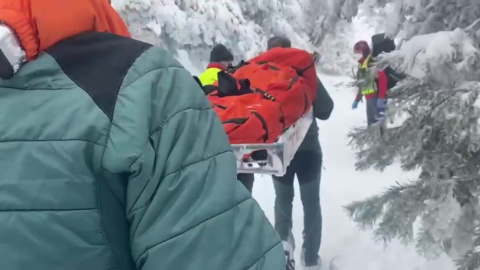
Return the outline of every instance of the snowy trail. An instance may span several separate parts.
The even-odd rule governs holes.
[[[451,270],[456,269],[446,257],[430,261],[420,258],[413,247],[405,247],[395,242],[385,249],[382,244],[376,244],[371,238],[370,232],[359,231],[354,223],[349,220],[343,206],[354,200],[359,200],[380,192],[395,183],[411,179],[415,175],[402,172],[399,167],[393,166],[382,173],[374,171],[356,172],[354,167],[355,155],[353,151],[348,145],[347,133],[354,125],[365,125],[365,105],[361,104],[357,111],[352,111],[351,106],[354,95],[349,89],[338,88],[333,86],[349,78],[331,77],[322,74],[320,77],[334,100],[335,108],[331,118],[325,122],[320,122],[320,138],[324,156],[322,178],[321,197],[323,220],[323,235],[321,255],[325,265],[334,257],[339,256],[336,263],[340,270]],[[257,176],[253,192],[255,197],[265,211],[267,216],[273,223],[274,191],[270,176]],[[300,249],[302,242],[303,212],[297,183],[294,204],[294,232],[297,248],[296,253],[297,257],[296,261],[300,262]]]

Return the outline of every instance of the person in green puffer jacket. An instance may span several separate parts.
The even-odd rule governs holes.
[[[0,79],[0,253],[1,269],[10,270],[266,270],[285,269],[284,252],[278,236],[257,203],[236,179],[236,163],[221,123],[197,84],[186,70],[165,50],[130,38],[125,26],[107,0],[2,0],[0,4],[0,20],[10,27],[18,38],[28,60],[11,79]]]

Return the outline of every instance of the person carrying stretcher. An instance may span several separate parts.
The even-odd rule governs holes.
[[[322,151],[320,146],[318,128],[316,121],[314,119],[304,139],[289,166],[285,175],[281,177],[273,176],[273,181],[276,193],[275,204],[275,227],[280,236],[283,241],[288,263],[294,266],[293,256],[293,252],[295,245],[292,232],[292,214],[294,194],[294,179],[296,175],[299,182],[301,199],[304,211],[304,224],[302,254],[301,258],[304,269],[313,270],[320,269],[321,261],[318,253],[320,248],[322,231],[322,220],[320,202],[320,186],[322,162]],[[320,80],[317,77],[317,93],[316,98],[313,103],[313,111],[314,117],[323,120],[329,119],[334,106],[333,101]],[[287,48],[291,47],[291,43],[289,39],[285,37],[273,37],[268,42],[268,50],[278,47]]]
[[[213,80],[205,80],[205,73],[201,75],[198,81],[202,86],[223,124],[237,158],[238,172],[249,173],[270,173],[275,172],[283,175],[289,163],[304,137],[309,125],[307,120],[306,128],[300,127],[297,122],[306,115],[310,115],[310,124],[312,103],[316,95],[317,81],[314,55],[303,50],[292,48],[276,48],[262,54],[246,62],[241,61],[239,65],[226,70],[218,69]],[[212,59],[219,61],[231,60],[231,58],[218,59],[212,50]],[[283,136],[287,134],[294,134],[292,141],[292,136]],[[276,155],[272,155],[272,147],[276,147],[273,151]],[[250,170],[253,163],[256,169]],[[252,185],[246,185],[250,191]],[[253,184],[252,177],[249,184]],[[288,147],[283,147],[289,143]]]
[[[214,46],[210,54],[210,62],[206,69],[198,78],[206,95],[209,94],[217,88],[213,84],[218,81],[218,74],[221,72],[226,72],[227,70],[232,68],[232,62],[234,61],[234,57],[228,48],[221,44],[217,44],[219,45]],[[237,174],[237,178],[247,189],[251,193],[253,188],[254,174]]]
[[[299,129],[298,122],[309,114],[323,120],[328,119],[333,109],[333,102],[317,76],[315,69],[315,63],[319,56],[291,46],[290,40],[285,37],[273,37],[268,42],[268,50],[251,60],[244,62],[226,72],[219,71],[217,75],[218,81],[211,84],[213,90],[208,97],[222,122],[233,147],[244,146],[259,150],[275,145],[291,130]],[[275,227],[283,241],[287,263],[287,269],[294,269],[295,265],[293,257],[294,241],[292,235],[292,224],[293,182],[296,174],[300,184],[300,189],[305,215],[305,224],[302,260],[305,269],[319,269],[321,262],[318,254],[320,246],[322,225],[320,203],[320,181],[322,162],[322,153],[318,137],[318,127],[316,121],[311,119],[301,131],[302,136],[294,136],[298,142],[295,147],[291,161],[284,172],[273,178],[276,193],[275,208]],[[255,152],[251,151],[247,156],[252,157]],[[259,173],[266,173],[260,167]],[[240,153],[240,159],[240,163],[244,153]]]
[[[207,95],[215,89],[211,87],[218,80],[218,73],[223,71],[227,71],[228,69],[232,67],[232,62],[234,61],[234,57],[230,50],[222,44],[217,44],[219,45],[214,46],[210,54],[210,62],[206,69],[198,78],[201,84],[204,91]]]

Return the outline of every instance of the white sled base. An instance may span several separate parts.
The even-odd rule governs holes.
[[[237,167],[238,173],[246,173],[263,174],[279,176],[283,176],[286,172],[287,168],[290,164],[296,152],[303,141],[307,132],[311,125],[313,120],[313,112],[311,108],[308,113],[307,113],[281,135],[276,143],[254,144],[233,144],[232,146],[237,162]],[[243,156],[259,150],[266,150],[268,154],[266,160],[253,160],[251,157],[246,160]]]

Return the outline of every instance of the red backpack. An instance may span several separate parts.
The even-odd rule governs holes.
[[[317,93],[317,78],[314,60],[311,54],[303,50],[292,48],[275,48],[252,59],[237,69],[232,75],[235,80],[225,79],[226,73],[219,74],[219,80],[217,84],[219,90],[207,95],[222,122],[232,144],[257,143],[268,143],[275,142],[281,134],[310,109]]]

